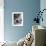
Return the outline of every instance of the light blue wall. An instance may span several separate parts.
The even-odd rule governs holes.
[[[43,16],[43,21],[44,22],[40,21],[40,25],[45,26],[46,28],[46,10],[43,12],[42,18]],[[46,0],[41,0],[40,3],[40,10],[43,11],[41,10],[46,9],[46,4]]]
[[[4,31],[5,33],[4,34],[5,38],[4,36],[5,40],[10,41],[17,41],[21,38],[25,36],[30,30],[31,32],[32,24],[32,20],[35,16],[36,18],[36,16],[35,12],[38,11],[39,11],[40,7],[40,0],[4,0],[5,3],[3,4],[5,5],[4,10]],[[21,11],[25,14],[23,15],[24,17],[24,26],[22,27],[16,27],[12,26],[12,12],[16,11],[14,12],[19,11],[20,12]]]

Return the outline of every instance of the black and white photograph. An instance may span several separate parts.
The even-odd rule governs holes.
[[[12,25],[15,26],[23,26],[23,12],[13,12],[12,15]]]

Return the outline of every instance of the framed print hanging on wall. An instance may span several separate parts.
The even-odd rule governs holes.
[[[15,26],[23,26],[23,12],[12,12],[12,25]]]

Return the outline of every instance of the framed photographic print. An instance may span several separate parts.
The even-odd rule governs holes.
[[[23,26],[23,12],[12,12],[12,25],[15,26]]]

